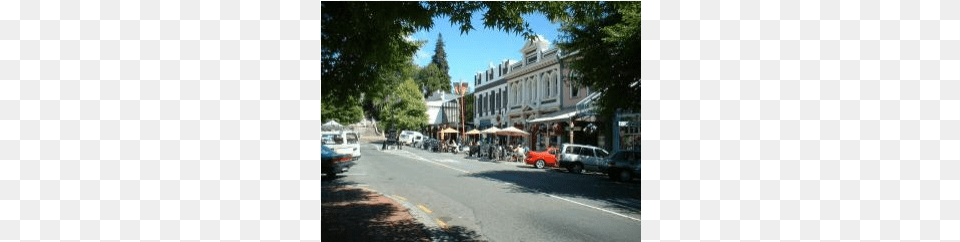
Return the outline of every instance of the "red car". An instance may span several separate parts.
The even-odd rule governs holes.
[[[551,147],[544,151],[533,151],[527,152],[526,156],[525,163],[530,164],[539,169],[541,169],[547,166],[553,167],[557,167],[557,159],[556,157],[558,148]]]

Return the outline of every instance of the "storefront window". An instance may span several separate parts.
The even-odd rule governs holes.
[[[640,150],[640,140],[641,136],[640,131],[641,130],[640,123],[640,113],[634,114],[622,114],[620,121],[620,150]]]

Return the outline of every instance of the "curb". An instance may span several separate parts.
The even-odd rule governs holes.
[[[443,231],[443,228],[413,204],[407,201],[402,201],[391,195],[384,194],[377,190],[366,187],[356,187],[366,191],[374,193],[387,198],[399,204],[408,210],[412,217],[418,222],[423,223],[427,227],[431,229],[427,232],[431,235],[431,241],[442,241],[439,239],[447,237],[440,231]]]

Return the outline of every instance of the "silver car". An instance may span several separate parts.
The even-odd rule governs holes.
[[[610,154],[604,149],[595,146],[571,144],[563,144],[560,149],[558,162],[560,167],[563,167],[572,173],[583,173],[585,170],[588,171],[604,172],[608,166],[606,159]]]

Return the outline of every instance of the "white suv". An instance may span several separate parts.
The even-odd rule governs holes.
[[[359,141],[359,135],[352,131],[327,131],[321,132],[322,136],[322,144],[327,146],[332,149],[337,153],[346,154],[351,154],[354,161],[358,160],[361,156]]]
[[[591,171],[602,172],[606,170],[608,165],[605,161],[609,154],[606,150],[595,146],[571,144],[562,144],[558,157],[559,166],[565,168],[572,173],[583,173],[584,170]]]
[[[410,131],[402,131],[399,140],[399,142],[405,145],[409,145],[422,141],[423,137],[423,136],[420,132]]]

